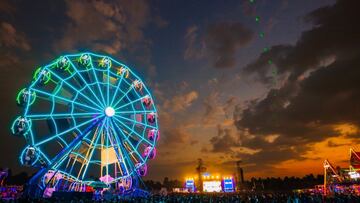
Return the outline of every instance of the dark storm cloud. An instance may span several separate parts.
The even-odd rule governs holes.
[[[186,48],[184,54],[184,59],[194,59],[207,58],[212,64],[215,68],[231,68],[235,67],[236,63],[236,53],[238,49],[248,44],[253,38],[253,32],[249,29],[239,22],[218,22],[220,23],[210,24],[206,29],[204,34],[200,35],[198,27],[194,25],[188,28],[185,36]]]
[[[234,122],[241,133],[246,132],[252,136],[242,136],[242,145],[260,151],[254,154],[238,154],[238,156],[249,163],[256,163],[257,166],[274,164],[291,159],[302,159],[301,155],[309,149],[308,144],[318,142],[340,134],[333,127],[338,124],[347,123],[359,126],[360,118],[360,110],[359,106],[360,98],[360,37],[360,29],[357,20],[360,16],[358,11],[359,2],[355,0],[339,0],[334,5],[318,9],[311,13],[305,18],[314,24],[313,28],[303,33],[298,41],[294,46],[286,45],[273,46],[268,53],[264,53],[244,70],[248,73],[256,73],[263,82],[267,82],[268,62],[271,58],[281,74],[289,72],[290,76],[281,88],[277,90],[271,90],[264,99],[252,102],[250,106],[241,112],[241,117]],[[272,135],[277,135],[271,142],[267,138]],[[305,74],[309,70],[313,70]]]
[[[64,50],[72,50],[77,48],[80,46],[87,46],[91,48],[113,54],[117,53],[121,50],[126,49],[130,50],[137,44],[135,43],[143,42],[144,38],[143,29],[149,21],[150,14],[149,5],[144,1],[125,1],[112,2],[92,1],[66,1],[67,8],[66,15],[68,16],[69,20],[62,38],[60,41],[53,46],[57,49]],[[107,39],[105,43],[104,39]]]
[[[235,55],[237,50],[241,47],[247,44],[252,40],[253,36],[253,32],[238,22],[223,22],[221,23],[217,23],[209,26],[207,30],[207,35],[205,39],[206,45],[210,53],[210,56],[213,61],[214,66],[217,68],[230,68],[235,66],[236,62]]]
[[[154,24],[159,27],[165,27],[167,22],[162,19],[159,15],[153,15],[149,2],[144,0],[136,1],[127,0],[111,1],[97,1],[93,0],[89,1],[84,0],[76,1],[66,0],[66,15],[67,19],[65,27],[62,30],[62,35],[60,39],[53,44],[53,48],[57,51],[72,51],[88,49],[103,52],[124,58],[128,58],[137,62],[136,66],[146,67],[148,75],[152,77],[156,75],[156,68],[152,61],[151,40],[146,37],[145,30],[150,24]]]
[[[239,142],[237,136],[234,136],[232,131],[229,129],[224,128],[219,125],[218,127],[218,131],[217,136],[215,136],[210,139],[210,143],[212,144],[212,152],[223,153],[231,152],[232,151],[231,147],[235,147],[239,145]]]
[[[358,23],[359,13],[356,11],[360,4],[359,1],[353,0],[338,0],[335,5],[320,8],[312,12],[305,17],[306,21],[311,23],[315,26],[313,28],[303,33],[298,41],[294,46],[288,45],[279,45],[272,47],[269,51],[264,53],[256,60],[245,68],[245,72],[250,73],[255,73],[260,76],[260,78],[265,79],[269,69],[269,65],[268,60],[271,60],[278,70],[279,75],[286,72],[291,72],[291,78],[295,79],[307,70],[318,67],[326,58],[335,56],[338,57],[352,57],[359,53],[358,45],[360,44],[359,31]]]

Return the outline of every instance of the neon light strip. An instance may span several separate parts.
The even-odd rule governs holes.
[[[118,83],[116,87],[116,89],[111,101],[110,106],[113,106],[113,103],[117,95],[118,91],[120,88],[123,78],[123,74],[122,73],[120,80],[119,82],[118,80]]]
[[[103,102],[104,103],[100,102],[99,98],[98,100],[102,106],[105,106],[105,103],[101,90],[100,93],[102,97]],[[70,59],[69,61],[70,63],[73,68],[78,72],[76,67]],[[79,75],[82,80],[83,80],[84,84],[88,84],[87,83],[80,73],[77,75]],[[92,61],[92,59],[90,56],[90,63],[92,67],[94,73],[94,71]],[[93,92],[94,96],[97,98],[95,93],[92,91],[90,92]],[[97,76],[96,79],[97,83],[99,83],[98,78],[97,80]],[[87,70],[86,72],[88,72]],[[98,86],[99,88],[99,85]]]
[[[129,141],[128,136],[125,135],[122,131],[120,127],[115,123],[114,123],[119,130],[122,135],[126,140],[128,144],[132,147],[132,151],[130,152],[135,152],[137,155],[142,161],[143,162],[145,161],[141,155],[137,150],[132,144],[130,140]],[[111,122],[111,124],[113,128],[114,129],[115,129],[113,124]]]
[[[66,133],[70,132],[75,129],[79,127],[83,126],[99,118],[101,116],[97,116],[99,117],[96,117],[92,119],[82,123],[79,125],[77,125],[67,130],[55,135],[40,142],[39,142],[33,146],[39,146],[43,144],[60,136]]]
[[[123,98],[127,96],[129,92],[133,89],[133,85],[132,84],[129,88],[124,94],[117,102],[114,106],[116,107],[123,99]],[[118,108],[115,108],[116,111]]]
[[[61,100],[66,101],[70,103],[73,103],[78,105],[81,106],[97,111],[98,111],[98,109],[91,107],[87,105],[83,104],[73,101],[70,100],[60,96],[53,95],[49,93],[33,88],[31,89],[39,93],[46,95],[50,97],[53,97]]]
[[[118,119],[114,117],[111,118],[113,118],[117,121],[123,126],[125,127],[130,131],[136,135],[142,140],[149,144],[149,145],[153,146],[154,145],[147,140],[143,138],[144,137],[140,135],[135,131],[130,128],[125,124]]]
[[[91,67],[94,76],[96,80],[98,89],[102,99],[104,107],[106,104],[106,103],[100,87],[98,78],[97,77],[97,72],[96,74],[95,69],[93,63],[92,58],[90,58],[90,62],[92,69]]]
[[[122,143],[120,139],[119,141],[120,137],[119,135],[116,131],[114,127],[113,122],[110,122],[111,125],[114,132],[117,136],[114,136],[116,140],[118,148],[119,148],[119,150],[122,162],[124,165],[127,175],[129,175],[129,171],[127,165],[125,161],[125,156],[124,158],[122,147],[121,148]],[[121,128],[119,128],[117,129],[121,131]],[[127,140],[128,140],[125,136],[123,137]],[[120,168],[122,171],[121,167],[120,165]],[[113,121],[112,119],[111,121]]]
[[[94,112],[90,113],[71,113],[53,114],[35,114],[27,115],[26,118],[32,118],[32,120],[37,120],[50,117],[60,118],[64,117],[66,118],[70,116],[75,117],[83,118],[87,118],[88,116],[92,116],[97,114],[101,114],[98,112]]]
[[[93,149],[93,144],[95,139],[99,139],[97,138],[99,127],[98,125],[93,135],[93,137],[90,144],[89,145],[85,156],[86,158],[86,160],[91,160],[87,157],[89,157],[89,153],[91,153],[90,151],[95,149],[94,147]],[[82,162],[80,170],[78,172],[77,178],[79,178],[82,172],[82,170],[84,166],[85,162]],[[86,164],[89,164],[89,162],[86,162]]]
[[[149,128],[156,129],[156,127],[155,126],[151,126],[141,122],[135,121],[137,120],[129,119],[128,118],[118,115],[113,115],[116,117],[126,120],[130,122],[132,122],[136,124],[144,126]]]
[[[140,111],[134,110],[136,111],[116,111],[116,114],[137,114],[144,113],[146,114],[155,113],[154,111],[146,110],[145,111],[139,110]]]
[[[98,141],[101,136],[101,135],[98,134],[103,133],[103,129],[105,124],[104,120],[101,126],[100,130],[97,134],[97,137],[95,143],[99,142]],[[82,179],[85,177],[89,164],[89,162],[87,162],[85,168],[84,172],[83,172],[81,180]],[[89,161],[90,159],[91,161],[94,151],[95,151],[95,147],[93,147],[93,149],[90,155]]]
[[[46,69],[48,70],[55,76],[63,82],[61,83],[65,83],[67,85],[76,92],[77,92],[89,101],[99,108],[103,108],[101,106],[96,103],[77,89],[72,85],[65,80],[63,79],[50,69]],[[85,83],[85,87],[86,87],[94,94],[91,89],[88,84],[89,83]],[[73,73],[71,78],[74,78],[73,74],[74,75],[76,74],[74,74]],[[94,95],[95,97],[96,99],[97,97],[95,95]],[[76,72],[77,74],[77,69]]]
[[[88,84],[81,74],[81,72],[87,72],[90,70],[84,71],[79,71],[74,64],[70,61],[70,62],[75,70],[78,76],[80,76],[81,81],[82,79],[83,84],[87,84],[85,85],[89,86],[89,89],[90,91],[99,103],[99,104],[103,104],[103,109],[105,106],[96,95],[95,93],[90,86],[92,84]],[[75,77],[73,77],[76,82],[80,84],[82,84],[78,82]],[[95,82],[94,83],[95,85]]]
[[[109,96],[110,92],[109,94],[110,88],[110,73],[109,75],[110,70],[110,66],[108,64],[107,67],[107,81],[108,79],[107,84],[108,82],[107,87],[107,106],[109,106],[109,104],[110,94]]]
[[[132,104],[147,97],[149,95],[145,95],[147,96],[144,96],[135,100],[134,100],[119,107],[115,108],[115,110],[118,110],[124,107]]]

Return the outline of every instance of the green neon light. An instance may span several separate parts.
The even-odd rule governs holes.
[[[27,88],[23,88],[17,95],[16,100],[17,104],[21,105],[25,105],[23,104],[28,103],[28,105],[32,105],[35,102],[36,98],[36,93],[33,91],[28,90]],[[25,97],[31,97],[26,99],[30,99],[29,102],[21,100]]]
[[[40,77],[42,78],[38,79],[41,81],[39,82],[46,85],[51,79],[51,74],[50,72],[45,70],[46,69],[42,69],[42,67],[39,67],[35,72],[33,78],[33,80],[35,80]],[[39,75],[42,74],[41,76]]]
[[[111,68],[112,64],[111,60],[107,57],[103,57],[99,63],[100,68],[101,67],[104,67]]]
[[[89,55],[87,54],[83,54],[78,58],[78,62],[84,66],[88,68],[90,67],[91,63],[91,59]]]
[[[69,71],[70,65],[69,59],[66,57],[62,56],[57,60],[56,67],[58,68],[65,71]]]

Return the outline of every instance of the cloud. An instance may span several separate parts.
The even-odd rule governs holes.
[[[235,56],[236,52],[239,48],[244,46],[252,40],[253,36],[253,32],[238,22],[231,23],[229,22],[224,22],[220,23],[216,23],[208,27],[207,31],[207,35],[205,39],[207,47],[210,53],[210,57],[214,60],[213,63],[216,68],[230,68],[236,66],[236,61]]]
[[[219,94],[218,92],[212,92],[204,99],[203,103],[205,110],[205,112],[202,120],[204,124],[212,124],[216,123],[217,115],[223,112],[222,111],[222,110],[219,104],[220,104],[219,100],[218,102]]]
[[[183,93],[182,92],[186,90],[188,86],[187,82],[183,82],[179,85],[182,93],[179,93],[170,98],[163,97],[163,91],[160,91],[160,86],[156,86],[159,91],[156,91],[157,97],[161,96],[161,100],[158,106],[159,108],[159,114],[161,121],[161,140],[160,144],[163,150],[172,151],[177,148],[184,144],[188,144],[192,146],[197,144],[199,141],[193,138],[190,129],[193,124],[189,120],[188,116],[189,109],[197,99],[198,99],[199,95],[197,91],[193,90]]]
[[[199,96],[197,92],[193,90],[187,93],[179,95],[176,95],[169,100],[165,100],[163,106],[166,109],[168,109],[172,111],[173,112],[178,112],[183,111],[192,105],[193,102],[197,100],[198,96]]]
[[[31,46],[27,39],[27,38],[24,33],[20,32],[11,24],[7,22],[1,22],[0,25],[0,49],[1,47],[0,54],[0,67],[6,67],[6,69],[2,69],[2,71],[6,71],[10,70],[12,65],[17,64],[20,62],[19,56],[19,53],[29,51],[31,50]]]
[[[334,142],[331,140],[329,140],[327,144],[328,144],[329,147],[336,147],[349,145],[349,143],[342,144],[338,144]]]
[[[61,35],[60,39],[53,44],[54,50],[58,52],[84,50],[88,49],[99,52],[103,52],[114,55],[126,56],[131,60],[135,61],[139,67],[147,67],[147,72],[149,77],[154,77],[156,74],[156,68],[152,62],[152,58],[151,47],[152,43],[150,39],[146,38],[144,30],[151,24],[164,27],[167,23],[160,16],[153,14],[148,1],[143,0],[135,1],[128,0],[110,1],[82,0],[76,1],[66,0],[66,15],[68,19]]]
[[[66,14],[69,19],[69,21],[66,26],[62,37],[54,46],[56,50],[72,50],[81,47],[85,47],[92,48],[98,51],[103,51],[112,54],[116,54],[120,51],[124,50],[133,51],[142,43],[146,44],[143,30],[150,21],[150,11],[149,6],[146,1],[127,1],[127,0],[112,2],[92,1],[66,1],[67,9]]]
[[[359,83],[360,71],[360,50],[358,46],[360,39],[355,36],[360,36],[360,29],[357,25],[358,12],[356,8],[360,4],[356,1],[347,1],[339,0],[333,5],[317,9],[306,16],[306,20],[313,23],[314,27],[302,33],[301,37],[295,45],[274,45],[269,52],[263,54],[245,68],[245,72],[259,76],[262,82],[268,83],[267,73],[269,69],[268,59],[272,59],[280,74],[290,74],[283,85],[278,89],[271,89],[263,99],[252,100],[247,108],[236,109],[235,123],[242,137],[241,142],[243,147],[260,150],[256,153],[252,154],[238,153],[238,157],[249,163],[256,164],[257,169],[262,166],[271,167],[288,160],[304,160],[303,154],[310,149],[313,144],[341,135],[347,138],[352,138],[358,134],[356,130],[360,124],[360,110],[358,106],[360,99]],[[269,142],[270,135],[277,136]],[[327,145],[334,146],[334,142]],[[247,132],[248,136],[242,136]],[[339,124],[344,123],[339,128]]]
[[[213,137],[210,140],[211,145],[212,143],[212,147],[211,151],[217,153],[225,153],[232,152],[232,147],[238,147],[239,145],[239,143],[238,136],[234,135],[231,129],[224,128],[219,125],[218,127],[218,131],[217,135]]]
[[[188,142],[191,136],[186,130],[186,127],[182,126],[178,126],[173,128],[168,128],[164,130],[162,134],[165,134],[163,143],[167,146],[171,146],[184,144]]]
[[[191,59],[196,59],[207,58],[212,64],[216,68],[230,68],[235,67],[236,63],[236,52],[242,47],[250,43],[253,38],[254,33],[239,22],[220,22],[218,23],[210,24],[202,35],[199,36],[199,30],[198,26],[194,25],[189,27],[186,32],[185,36],[185,40],[186,46],[184,54],[184,59],[188,60]]]
[[[184,54],[184,58],[185,60],[194,59],[198,59],[203,58],[205,54],[205,50],[206,46],[204,41],[202,39],[199,44],[198,42],[199,38],[198,30],[198,26],[194,25],[188,27],[184,39],[185,37],[186,48]]]
[[[233,96],[232,96],[228,98],[228,101],[227,99],[223,107],[223,111],[225,112],[226,117],[229,117],[227,116],[231,113],[229,112],[233,112],[233,109],[236,104],[237,100],[237,98]]]
[[[202,117],[202,120],[203,124],[211,125],[215,125],[215,124],[220,122],[219,118],[225,118],[223,124],[228,123],[232,123],[231,118],[232,120],[231,115],[237,104],[237,98],[233,96],[231,96],[226,100],[223,102],[218,99],[221,98],[220,93],[217,91],[212,91],[208,96],[204,98],[203,102],[203,106],[205,111]]]
[[[294,80],[310,69],[315,69],[320,68],[321,62],[328,57],[351,57],[359,53],[359,49],[353,44],[359,44],[360,40],[358,37],[360,28],[354,26],[357,22],[358,14],[355,8],[359,6],[359,2],[355,0],[345,1],[347,0],[338,0],[336,4],[320,8],[308,14],[305,18],[306,21],[313,24],[313,28],[307,31],[303,32],[300,38],[295,45],[277,45],[272,47],[269,51],[264,53],[257,59],[246,67],[244,72],[250,74],[256,74],[264,82],[269,82],[269,78],[267,75],[271,66],[268,62],[271,58],[273,66],[276,66],[278,74],[291,73],[290,79]]]
[[[23,50],[28,51],[32,48],[31,47],[26,38],[24,34],[17,31],[14,27],[14,26],[7,22],[1,22],[0,29],[0,45],[6,48],[17,48]]]

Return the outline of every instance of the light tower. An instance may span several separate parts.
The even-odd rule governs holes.
[[[201,158],[199,158],[198,161],[198,165],[196,169],[196,170],[198,174],[198,190],[201,192],[203,192],[203,188],[202,173],[206,171],[206,167],[205,167]]]
[[[241,166],[242,161],[240,160],[236,162],[237,168],[238,177],[237,180],[238,178],[237,186],[239,190],[240,186],[241,185],[244,183],[244,175],[243,170]]]

